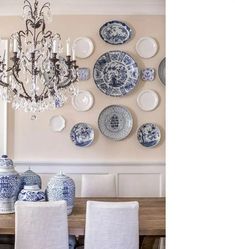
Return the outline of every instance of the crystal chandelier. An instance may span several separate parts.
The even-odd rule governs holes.
[[[13,53],[12,54],[10,66],[7,68],[4,58],[0,58],[0,97],[4,100],[11,102],[14,109],[21,109],[27,112],[39,112],[50,109],[61,107],[67,99],[69,95],[76,95],[78,91],[73,84],[77,81],[78,76],[77,72],[78,68],[75,58],[74,50],[71,49],[70,40],[66,40],[66,58],[62,58],[62,44],[60,35],[58,33],[54,34],[50,31],[46,31],[46,22],[50,21],[51,17],[50,9],[50,5],[47,1],[40,9],[37,0],[32,5],[28,0],[24,0],[23,15],[26,26],[26,30],[17,32],[11,35],[10,40],[10,49]]]

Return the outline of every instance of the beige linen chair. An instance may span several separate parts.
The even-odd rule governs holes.
[[[139,209],[139,205],[138,202],[106,202],[88,201],[87,204],[86,215],[85,238],[85,249],[139,249],[139,217],[138,213]]]
[[[17,201],[15,205],[15,244],[15,249],[68,249],[68,232],[67,209],[67,205],[65,201],[47,202],[29,202]]]
[[[111,174],[106,174],[108,175],[82,175],[81,192],[81,197],[116,197],[116,193],[115,176]]]

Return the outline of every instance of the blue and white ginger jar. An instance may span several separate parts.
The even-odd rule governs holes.
[[[41,202],[46,201],[46,199],[45,192],[44,192],[40,189],[38,185],[26,185],[25,184],[24,189],[21,190],[18,196],[18,200],[22,201]]]
[[[2,155],[0,158],[0,213],[2,214],[13,213],[15,212],[14,205],[18,195],[20,188],[20,177],[17,171],[16,172],[14,168],[13,161],[9,159],[7,155]]]
[[[68,215],[72,213],[73,205],[74,207],[75,191],[75,184],[73,180],[69,177],[63,174],[63,172],[60,172],[60,173],[51,178],[49,182],[48,183],[46,191],[48,201],[52,201],[65,200],[67,203],[67,213]]]
[[[20,175],[21,179],[21,185],[20,189],[24,189],[24,186],[27,185],[38,185],[40,189],[41,187],[41,177],[30,169],[26,171]]]

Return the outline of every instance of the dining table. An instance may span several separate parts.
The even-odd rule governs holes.
[[[105,198],[84,198],[76,197],[72,214],[68,216],[68,220],[69,234],[78,236],[85,235],[86,208],[87,200],[99,201],[114,202],[118,202],[135,201],[139,202],[139,232],[140,236],[161,237],[165,236],[165,197],[137,197],[129,198],[125,197]],[[15,214],[0,214],[0,234],[15,234]]]

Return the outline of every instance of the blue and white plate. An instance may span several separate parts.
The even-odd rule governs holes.
[[[164,58],[159,65],[158,70],[158,74],[160,79],[162,83],[162,84],[166,85],[165,74],[165,68],[166,58]]]
[[[159,127],[156,126],[158,125],[151,123],[145,123],[139,128],[137,134],[137,138],[140,144],[146,147],[153,147],[159,144],[161,139],[161,133]]]
[[[121,140],[127,137],[130,133],[132,129],[133,123],[133,119],[131,114],[128,109],[122,106],[118,105],[113,105],[106,107],[100,114],[98,120],[98,125],[100,130],[103,135],[111,139],[116,140]]]
[[[70,136],[72,141],[73,141],[76,146],[83,147],[90,146],[94,139],[94,132],[93,128],[89,125],[85,123],[79,123],[75,125],[74,125],[71,131]]]
[[[122,51],[112,51],[105,53],[99,57],[94,66],[93,73],[94,80],[97,87],[104,93],[109,96],[113,96],[117,97],[126,95],[134,89],[138,82],[139,76],[139,70],[137,64],[133,58],[129,54]]]
[[[106,42],[113,45],[123,44],[130,40],[132,35],[132,31],[128,25],[120,21],[118,21],[114,20],[106,23],[100,28],[99,33],[101,38]]]

